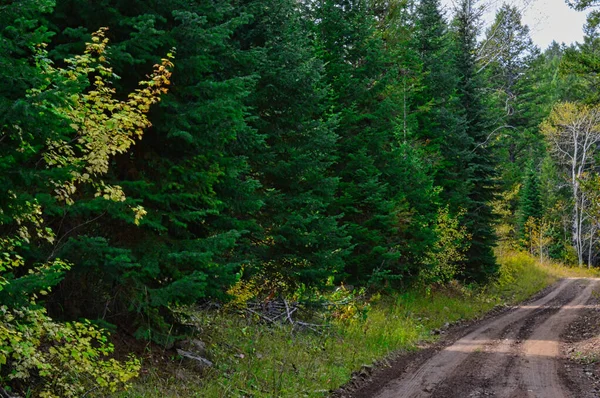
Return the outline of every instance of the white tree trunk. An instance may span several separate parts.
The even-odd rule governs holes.
[[[588,200],[580,185],[586,173],[594,167],[595,152],[600,141],[600,108],[565,103],[556,107],[549,119],[549,123],[544,127],[545,133],[551,145],[551,151],[558,165],[562,166],[571,189],[573,209],[571,224],[573,245],[577,253],[579,267],[583,265],[587,255],[589,265],[593,256],[593,244],[597,228],[590,228],[590,244],[586,253],[586,243],[587,237],[583,235],[586,227],[590,226],[587,212]]]

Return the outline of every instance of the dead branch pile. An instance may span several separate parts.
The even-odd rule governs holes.
[[[293,325],[293,331],[299,331],[307,329],[311,330],[316,333],[321,334],[328,325],[311,323],[299,320],[296,315],[298,314],[300,307],[297,302],[291,302],[282,298],[277,298],[266,301],[249,303],[245,309],[246,312],[255,316],[261,320],[269,324],[280,325],[287,323]]]

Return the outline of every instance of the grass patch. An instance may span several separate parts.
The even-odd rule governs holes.
[[[215,366],[200,377],[173,362],[171,371],[160,371],[154,366],[147,365],[147,373],[139,379],[132,389],[118,397],[321,397],[349,381],[353,371],[400,350],[414,350],[420,342],[434,340],[433,331],[448,322],[477,318],[498,305],[511,304],[524,300],[563,277],[582,276],[598,276],[595,272],[552,264],[541,264],[525,253],[504,253],[499,256],[501,267],[499,280],[482,288],[470,288],[452,284],[446,287],[427,290],[414,290],[394,295],[372,299],[366,316],[343,321],[334,321],[329,331],[322,335],[311,333],[295,333],[287,326],[276,327],[263,325],[237,315],[215,312],[198,313],[198,322]]]

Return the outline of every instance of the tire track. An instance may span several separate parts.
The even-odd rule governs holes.
[[[582,294],[579,295],[568,304],[562,307],[557,313],[546,320],[543,324],[536,328],[531,336],[523,345],[521,372],[523,383],[528,397],[534,398],[563,398],[572,396],[562,384],[558,374],[558,360],[560,353],[560,336],[562,332],[570,323],[574,322],[599,282],[594,279],[584,290]]]
[[[459,366],[432,392],[431,397],[449,398],[454,397],[459,398],[470,397],[509,396],[510,392],[518,385],[519,374],[515,374],[515,364],[519,354],[521,343],[531,335],[536,326],[542,323],[560,310],[561,306],[571,301],[578,293],[577,285],[571,284],[564,289],[562,294],[532,312],[529,316],[507,325],[502,329],[492,332],[487,336],[490,340],[480,351],[476,351],[472,354]]]
[[[499,336],[506,326],[520,322],[529,317],[535,312],[555,299],[569,286],[579,279],[566,279],[558,283],[549,294],[527,305],[520,306],[508,313],[487,322],[472,332],[468,334],[432,357],[414,372],[408,373],[396,380],[388,384],[378,396],[380,398],[401,398],[430,397],[438,385],[450,375],[468,358],[475,353],[481,352],[486,345],[490,345],[495,336]]]

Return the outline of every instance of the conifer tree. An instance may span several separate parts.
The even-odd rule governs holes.
[[[560,70],[563,76],[571,75],[576,76],[579,84],[583,89],[576,100],[585,102],[589,104],[600,104],[600,17],[597,12],[592,12],[588,17],[586,25],[584,27],[584,35],[583,42],[571,46],[565,49],[563,57],[561,61]]]
[[[540,158],[542,152],[543,140],[537,129],[544,115],[537,109],[530,109],[535,107],[535,97],[542,93],[535,93],[537,84],[532,66],[540,52],[529,37],[529,26],[522,24],[520,11],[516,7],[505,4],[497,12],[494,23],[487,29],[486,36],[480,48],[480,69],[485,75],[486,84],[492,94],[491,98],[497,120],[494,134],[497,138],[495,147],[496,155],[501,161],[498,165],[502,176],[502,182],[508,190],[521,180],[528,161],[532,157]]]
[[[453,25],[456,49],[456,64],[459,80],[457,92],[461,105],[465,131],[469,139],[470,156],[465,159],[466,166],[464,171],[468,177],[469,187],[468,199],[466,205],[465,225],[472,240],[467,256],[464,272],[466,277],[475,280],[484,280],[497,272],[497,265],[493,251],[495,240],[493,225],[496,218],[492,211],[491,202],[495,196],[495,167],[496,163],[489,142],[490,125],[486,118],[487,109],[480,89],[482,85],[481,76],[477,74],[475,55],[477,32],[474,4],[473,0],[462,0],[457,10]]]
[[[522,234],[527,221],[531,218],[538,220],[541,219],[543,212],[541,201],[541,195],[538,176],[534,167],[530,165],[526,174],[522,189],[520,193],[520,203],[518,229]]]
[[[412,98],[413,108],[417,113],[417,123],[414,134],[423,144],[429,156],[436,159],[436,185],[443,188],[442,197],[450,203],[452,212],[458,213],[466,198],[468,185],[464,177],[465,160],[470,156],[467,150],[469,138],[465,134],[456,94],[458,79],[448,28],[438,0],[422,0],[417,4],[415,20],[414,45],[420,60],[420,86]]]
[[[75,165],[68,167],[39,167],[44,161],[43,155],[48,142],[70,141],[72,131],[65,116],[53,111],[67,103],[67,98],[80,92],[79,84],[66,84],[65,79],[53,79],[46,74],[45,48],[52,35],[47,28],[45,18],[52,11],[53,1],[17,2],[3,7],[0,16],[0,76],[5,83],[0,86],[0,248],[3,259],[0,264],[0,304],[10,307],[28,307],[31,295],[42,289],[49,289],[61,281],[65,268],[62,261],[52,262],[34,255],[41,251],[47,255],[49,241],[55,239],[42,218],[42,209],[56,203],[57,199],[52,194],[55,188],[68,181]],[[19,266],[10,265],[16,255]],[[39,263],[48,263],[42,267]]]
[[[434,239],[431,232],[420,227],[435,217],[435,209],[430,209],[435,197],[427,168],[420,163],[419,155],[408,146],[398,145],[404,139],[395,121],[403,112],[403,98],[398,79],[400,74],[376,28],[377,22],[368,3],[362,0],[327,0],[314,5],[313,18],[318,39],[317,51],[325,66],[325,78],[331,89],[329,97],[331,109],[339,115],[339,150],[335,172],[341,178],[336,207],[351,237],[353,250],[346,263],[346,271],[354,281],[376,282],[407,277],[418,266],[423,255]],[[411,172],[414,179],[409,183]],[[412,192],[411,187],[419,187]]]
[[[245,101],[254,83],[254,78],[238,74],[238,63],[247,61],[250,52],[240,51],[230,40],[236,29],[249,21],[249,16],[241,13],[225,1],[210,2],[154,1],[114,2],[110,8],[104,3],[86,3],[64,0],[59,3],[51,23],[60,31],[52,54],[71,52],[95,25],[107,26],[116,48],[108,55],[114,62],[116,73],[123,76],[118,87],[127,88],[162,51],[176,46],[176,65],[173,75],[173,90],[150,116],[153,126],[131,154],[117,157],[108,181],[122,186],[128,199],[124,202],[110,205],[91,199],[64,209],[64,216],[57,220],[67,232],[54,254],[72,260],[77,266],[55,294],[54,300],[59,303],[71,297],[64,316],[105,317],[106,321],[131,329],[132,318],[137,325],[137,335],[163,342],[171,338],[164,320],[171,321],[167,307],[175,303],[192,303],[206,297],[225,298],[225,292],[238,279],[240,269],[249,259],[236,247],[251,230],[258,230],[253,215],[263,204],[255,192],[259,183],[251,176],[246,155],[262,141],[247,123],[248,111]],[[131,206],[143,205],[147,213],[139,226],[127,221],[123,213]],[[85,27],[74,32],[72,25]]]
[[[292,289],[301,284],[321,287],[329,277],[343,272],[343,262],[348,246],[348,238],[331,208],[338,185],[338,179],[332,172],[338,136],[335,132],[337,118],[326,111],[327,90],[322,80],[323,64],[315,55],[312,48],[312,28],[303,17],[297,2],[292,0],[252,0],[243,7],[253,18],[249,24],[236,30],[236,38],[241,48],[253,48],[255,58],[246,73],[256,76],[256,84],[247,101],[251,118],[251,125],[264,140],[265,144],[252,153],[249,162],[262,187],[260,191],[264,205],[256,219],[261,229],[253,238],[260,243],[254,245],[255,263],[250,272],[261,274],[267,289],[277,289],[273,283],[282,277],[287,289]]]

